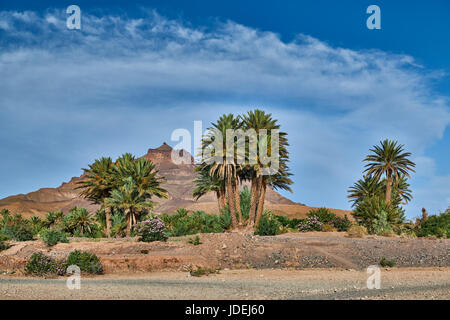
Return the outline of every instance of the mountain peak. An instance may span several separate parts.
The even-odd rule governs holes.
[[[173,148],[170,146],[165,142],[163,142],[163,144],[159,147],[155,149],[151,149],[149,150],[166,151],[172,151]]]

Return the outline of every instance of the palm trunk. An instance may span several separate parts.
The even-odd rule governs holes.
[[[236,212],[233,189],[233,184],[231,176],[227,176],[227,191],[226,189],[228,203],[229,211],[230,211],[232,228],[234,229],[237,225]]]
[[[225,195],[224,190],[221,189],[216,191],[216,194],[218,202],[219,213],[222,213],[223,210],[225,210],[226,204]]]
[[[259,195],[258,204],[257,208],[255,225],[257,225],[262,216],[264,208],[265,195],[266,191],[266,184],[263,183],[262,176],[260,176],[259,179]]]
[[[392,182],[392,176],[390,171],[388,171],[387,174],[386,191],[386,195],[385,199],[387,204],[390,204],[391,200],[391,196]]]
[[[252,177],[251,186],[251,200],[249,212],[249,217],[248,224],[249,228],[253,228],[254,224],[255,224],[256,212],[259,195],[258,190],[259,192],[258,184],[258,180],[256,176]]]
[[[131,211],[128,209],[126,209],[125,212],[126,222],[127,220],[126,236],[129,237],[131,236]]]
[[[111,208],[109,206],[105,206],[105,210],[106,228],[106,233],[108,238],[112,237],[111,236],[111,225],[112,225],[110,217],[111,213]]]
[[[241,225],[243,224],[243,220],[240,202],[239,188],[238,181],[239,180],[235,179],[233,185],[233,190],[234,198],[236,209],[238,216],[238,221],[239,225]]]

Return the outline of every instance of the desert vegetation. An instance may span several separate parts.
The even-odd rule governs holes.
[[[164,180],[151,161],[127,153],[115,160],[104,157],[93,162],[84,172],[83,179],[77,183],[82,196],[100,207],[95,213],[84,208],[74,207],[67,212],[53,211],[40,218],[35,216],[26,219],[20,214],[13,214],[5,209],[0,212],[0,251],[8,249],[13,241],[29,241],[39,239],[49,247],[68,242],[74,238],[135,237],[136,241],[149,242],[157,241],[164,242],[171,237],[196,235],[184,241],[188,244],[196,246],[203,244],[198,234],[217,233],[236,231],[263,236],[275,236],[283,233],[302,232],[346,232],[349,238],[361,238],[367,235],[448,238],[450,234],[450,211],[429,216],[424,208],[421,217],[414,221],[406,221],[404,207],[413,197],[408,180],[416,165],[409,159],[411,154],[395,141],[385,140],[371,149],[369,155],[363,160],[366,164],[363,177],[348,189],[348,197],[353,209],[350,216],[340,216],[325,208],[312,209],[304,218],[290,218],[285,215],[277,215],[263,207],[267,188],[290,190],[291,180],[288,164],[289,159],[287,134],[280,131],[279,170],[268,175],[262,171],[269,164],[258,156],[256,164],[251,164],[247,161],[250,156],[247,151],[243,154],[234,153],[234,161],[212,162],[206,159],[195,167],[196,176],[193,197],[198,199],[211,192],[215,194],[220,213],[216,214],[179,208],[174,214],[155,214],[153,210],[155,203],[152,199],[169,197],[167,191],[163,188]],[[68,265],[77,264],[83,272],[101,274],[103,269],[99,259],[92,253],[74,250],[64,259],[56,260],[40,252],[35,252],[29,259],[24,272],[33,275],[63,275]],[[227,130],[253,130],[258,134],[261,130],[281,129],[275,118],[261,110],[253,110],[244,115],[223,115],[211,126],[202,140],[202,150],[210,149],[216,129],[225,136]],[[271,135],[257,135],[256,145],[270,153]],[[383,257],[380,265],[395,266],[395,260]],[[194,274],[205,272],[200,269],[190,272]],[[209,157],[216,157],[213,150]],[[240,156],[246,161],[237,161]],[[244,145],[251,143],[245,139]],[[148,253],[146,248],[140,251]]]
[[[290,185],[293,183],[291,179],[288,164],[289,158],[287,133],[281,131],[277,120],[272,118],[272,115],[256,108],[243,115],[236,116],[232,114],[223,115],[208,129],[208,133],[202,138],[202,147],[200,153],[203,162],[199,164],[196,170],[199,174],[194,192],[194,197],[198,198],[211,191],[216,193],[220,211],[228,210],[231,217],[231,228],[252,230],[257,226],[264,213],[264,201],[267,188],[279,189],[291,191]],[[227,130],[254,132],[256,141],[233,139],[231,146],[233,150],[231,162],[228,158],[226,149],[231,147],[227,142]],[[239,192],[239,186],[245,181],[250,182],[250,206],[243,208],[241,204],[241,198]],[[271,166],[262,155],[272,157],[272,152],[276,152],[279,160],[278,170],[269,174],[263,174],[263,169],[267,169]],[[279,130],[279,145],[277,151],[271,149],[272,130]],[[221,144],[224,149],[219,151],[212,146],[218,132],[222,138]],[[254,144],[256,150],[250,151],[250,144]],[[222,158],[218,162],[217,157]]]
[[[152,196],[163,198],[167,196],[167,191],[161,187],[163,182],[163,178],[157,176],[158,172],[155,168],[154,164],[142,158],[137,159],[132,155],[128,153],[123,155],[114,162],[109,158],[102,158],[97,160],[86,169],[84,169],[85,179],[79,182],[79,188],[82,189],[82,195],[93,203],[101,205],[104,211],[105,217],[106,234],[109,238],[111,234],[111,211],[115,209],[124,214],[126,225],[126,235],[130,237],[132,225],[137,223],[141,215],[153,208],[154,204],[151,200]]]
[[[85,251],[73,250],[66,259],[54,259],[41,252],[37,252],[32,255],[25,267],[25,272],[30,275],[41,276],[61,275],[65,275],[68,267],[72,265],[75,265],[79,267],[81,272],[92,274],[103,274],[103,269],[99,259],[96,255]]]

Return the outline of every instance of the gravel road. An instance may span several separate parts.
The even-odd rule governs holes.
[[[9,275],[0,277],[0,299],[192,299],[347,299],[450,299],[450,268],[394,268],[381,270],[381,288],[369,290],[366,285],[367,273],[363,271],[335,269],[275,270],[224,270],[217,274],[199,277],[190,276],[185,272],[159,272],[135,275],[116,275],[82,278],[80,290],[69,290],[66,286],[66,278],[51,279],[19,278]]]

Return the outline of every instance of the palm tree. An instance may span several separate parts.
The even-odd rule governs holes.
[[[115,213],[111,215],[112,226],[111,231],[111,232],[114,237],[121,237],[125,236],[126,229],[127,225],[127,222],[125,217],[123,214]]]
[[[51,227],[55,225],[60,221],[61,221],[64,216],[64,213],[60,211],[55,211],[51,212],[48,212],[45,217],[45,223],[47,227]]]
[[[387,185],[385,177],[381,181],[376,178],[372,176],[366,176],[362,179],[358,180],[353,186],[349,188],[348,193],[348,198],[353,202],[352,207],[357,206],[363,199],[372,197],[377,196],[385,195]],[[413,197],[409,188],[409,184],[407,183],[407,179],[403,174],[397,179],[393,178],[392,189],[392,203],[395,208],[401,204],[407,204]]]
[[[380,142],[380,146],[375,146],[369,150],[373,153],[367,156],[363,161],[367,161],[368,163],[365,170],[367,176],[372,176],[375,178],[380,179],[384,174],[386,177],[386,191],[385,200],[388,205],[391,201],[393,179],[399,180],[400,176],[403,175],[410,178],[409,171],[414,172],[415,163],[414,163],[407,158],[412,154],[408,152],[404,152],[404,145],[398,145],[397,141],[385,140]]]
[[[202,150],[204,151],[213,148],[214,137],[221,135],[222,139],[222,150],[211,150],[208,156],[203,157],[204,163],[211,163],[209,174],[212,177],[217,177],[223,181],[224,181],[227,200],[232,222],[232,228],[235,228],[238,224],[242,225],[242,213],[240,209],[239,188],[240,181],[238,172],[242,167],[236,159],[240,155],[233,152],[233,161],[227,161],[226,153],[227,145],[226,137],[227,135],[227,130],[238,130],[242,128],[243,124],[240,117],[236,117],[232,114],[222,115],[216,123],[212,123],[212,127],[208,128],[209,132],[202,140]],[[238,221],[236,216],[238,216]]]
[[[125,184],[116,189],[113,189],[110,194],[110,197],[105,200],[106,204],[111,207],[122,209],[124,213],[127,223],[126,236],[130,237],[131,233],[131,228],[133,224],[137,221],[136,215],[143,210],[152,209],[154,205],[154,202],[148,201],[145,195],[141,195],[139,190],[132,177],[131,176],[125,179]]]
[[[394,204],[397,206],[401,204],[406,204],[411,201],[413,197],[412,195],[412,191],[409,189],[410,185],[407,181],[407,179],[405,175],[401,175],[397,178],[394,178],[393,181],[393,190],[392,188],[393,200]],[[384,185],[384,190],[386,187],[386,181],[387,180],[383,179]]]
[[[384,193],[384,189],[382,185],[378,179],[372,176],[364,176],[363,179],[359,179],[354,185],[349,188],[348,193],[348,198],[353,202],[352,207],[356,206],[360,202],[366,197],[372,197]]]
[[[69,213],[64,220],[66,224],[67,229],[69,229],[72,233],[77,230],[81,236],[85,235],[86,233],[91,234],[93,230],[95,223],[95,218],[91,215],[89,213],[85,208],[81,208],[73,207],[69,212]]]
[[[212,176],[209,174],[210,170],[210,166],[206,165],[201,165],[195,168],[195,170],[198,174],[197,178],[194,182],[196,186],[195,187],[193,193],[194,198],[197,200],[201,197],[210,192],[215,192],[217,197],[219,212],[222,212],[226,207],[226,200],[225,185],[224,180],[217,176]]]
[[[268,184],[277,185],[276,181],[279,181],[279,186],[287,190],[291,189],[287,186],[293,183],[289,178],[290,174],[287,164],[289,160],[289,154],[287,150],[288,142],[286,132],[279,132],[279,144],[278,149],[279,171],[269,176],[263,175],[262,170],[267,167],[262,158],[264,156],[262,150],[266,149],[268,154],[272,155],[271,142],[271,130],[279,130],[280,126],[277,122],[277,120],[272,118],[272,115],[261,110],[256,109],[243,116],[245,129],[249,130],[254,129],[257,135],[257,142],[256,163],[247,165],[247,170],[250,171],[251,181],[251,202],[249,214],[249,227],[252,227],[258,223],[262,215],[264,208],[265,195]],[[261,135],[262,130],[267,130],[267,135]],[[247,153],[246,157],[250,156]]]
[[[76,189],[83,189],[80,195],[95,204],[100,204],[105,211],[106,225],[106,234],[110,238],[111,224],[110,216],[111,212],[111,208],[106,204],[106,200],[110,195],[110,193],[116,185],[114,170],[114,164],[110,157],[102,157],[101,159],[95,160],[93,164],[90,164],[88,169],[83,169],[84,173],[84,179],[78,182],[79,186]]]
[[[144,158],[135,159],[130,153],[126,153],[116,161],[115,169],[117,184],[119,185],[124,183],[122,182],[131,177],[138,191],[141,196],[150,198],[153,196],[160,198],[167,198],[167,191],[160,186],[164,182],[164,178],[158,176],[159,171],[156,169],[154,164]]]
[[[42,224],[42,220],[38,217],[37,216],[33,216],[29,219],[31,224],[33,227],[40,226],[38,225]]]

